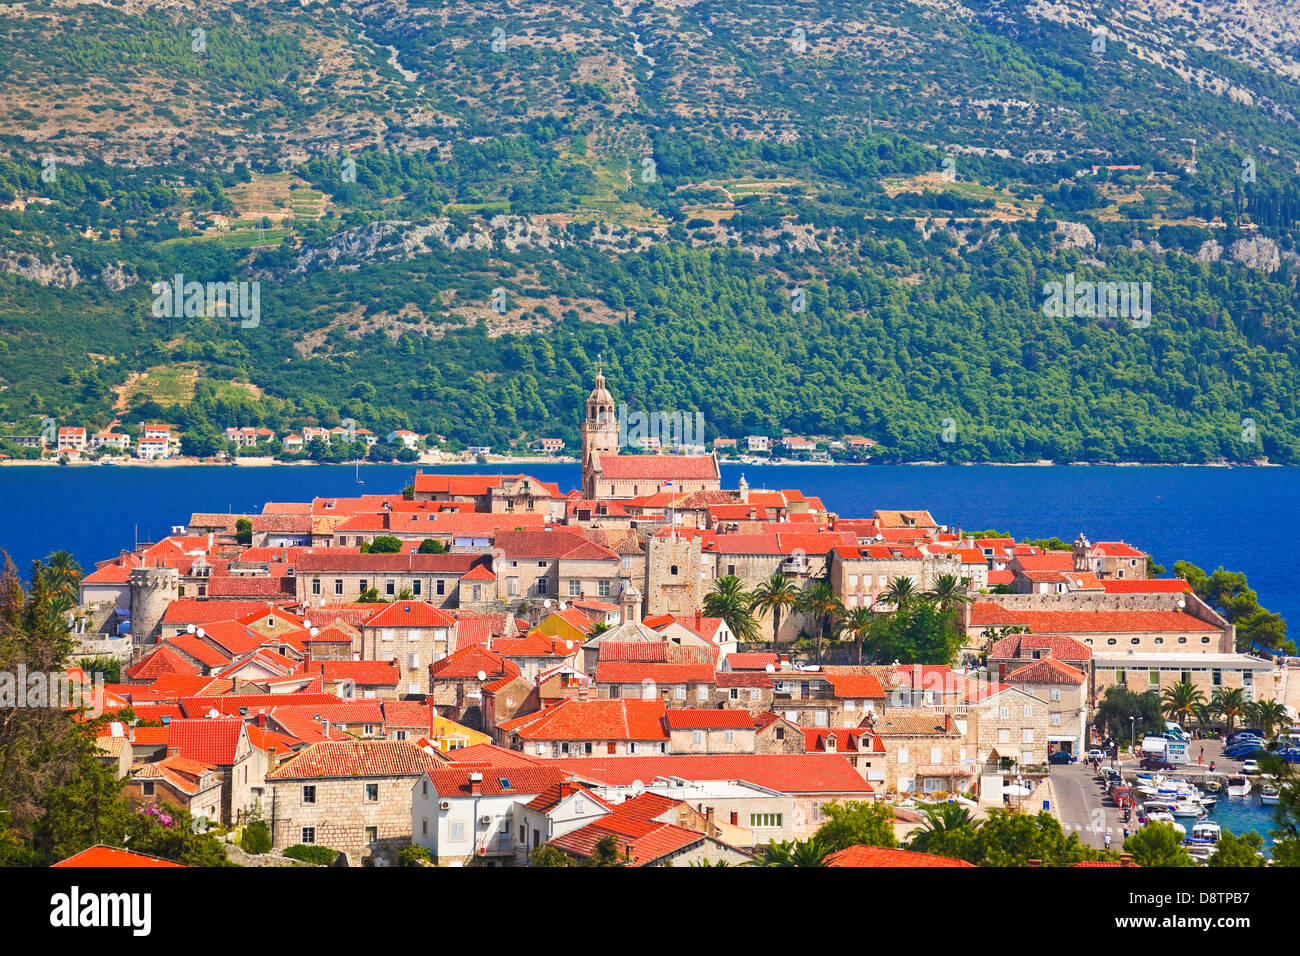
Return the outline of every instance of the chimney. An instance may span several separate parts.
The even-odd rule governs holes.
[[[168,757],[179,757],[181,752],[181,748],[177,746],[168,746]]]
[[[705,808],[705,834],[710,837],[716,837],[718,832],[715,820],[715,808],[711,806]]]
[[[1030,867],[1042,867],[1042,861],[1038,859],[1029,859],[1026,864]]]
[[[471,795],[478,795],[481,789],[482,773],[475,771],[470,773],[468,777],[469,787]]]
[[[790,659],[788,654],[779,654],[779,666],[782,668],[789,667]]]
[[[730,823],[734,826],[739,826],[739,813],[736,811],[732,811],[730,814]]]
[[[268,764],[267,773],[274,771],[278,766],[277,748],[273,745],[268,748]]]
[[[1121,866],[1132,866],[1133,856],[1129,853],[1122,853],[1120,857]]]
[[[266,714],[263,710],[256,715],[256,727],[265,729],[266,725]]]
[[[695,610],[695,629],[697,633],[701,630],[702,624],[702,616],[701,609],[697,607]]]

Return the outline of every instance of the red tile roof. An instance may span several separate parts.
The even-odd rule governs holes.
[[[598,660],[594,679],[599,683],[640,683],[644,681],[653,681],[658,684],[703,683],[713,684],[715,671],[712,662],[659,662]]]
[[[970,605],[970,626],[1028,626],[1032,632],[1042,634],[1158,632],[1211,632],[1220,630],[1213,625],[1178,611],[1124,610],[1093,610],[1065,611],[1009,609],[990,603],[977,602]]]
[[[719,479],[717,461],[711,456],[645,455],[630,455],[626,456],[602,454],[600,460],[601,478],[615,480],[641,480],[664,481],[679,479],[688,480]]]
[[[449,628],[455,625],[455,618],[446,612],[425,602],[417,601],[397,601],[383,607],[363,623],[365,627],[410,628]]]
[[[444,764],[408,741],[331,741],[311,745],[267,775],[268,779],[287,779],[416,776],[425,772],[435,772]]]
[[[524,805],[528,809],[545,813],[555,808],[561,802],[571,796],[579,794],[590,800],[597,806],[608,808],[612,806],[602,799],[591,790],[577,783],[565,781],[548,787],[532,800]]]
[[[1006,674],[1003,679],[1010,683],[1056,684],[1079,685],[1087,680],[1086,674],[1053,658],[1048,657],[1024,665]]]
[[[663,725],[666,703],[661,700],[579,700],[567,699],[545,710],[514,718],[498,725],[500,729],[526,740],[579,740],[666,741],[668,737]]]
[[[843,674],[827,673],[824,678],[831,684],[835,698],[861,698],[866,699],[883,698],[887,696],[884,688],[877,677],[871,674]]]
[[[519,671],[518,666],[498,653],[482,645],[472,644],[437,661],[430,666],[431,679],[475,679],[481,671],[487,679],[518,675]]]
[[[744,754],[700,755],[678,755],[554,758],[548,760],[579,778],[619,786],[628,786],[637,780],[647,783],[659,777],[677,777],[688,780],[741,780],[785,793],[870,794],[873,789],[842,755],[834,754]]]
[[[1184,579],[1180,578],[1168,579],[1104,579],[1100,582],[1107,593],[1192,593],[1191,585]]]
[[[690,729],[738,729],[753,730],[754,721],[748,710],[732,709],[681,708],[666,710],[664,720],[669,730]]]
[[[168,726],[168,749],[179,748],[180,756],[216,766],[231,766],[237,761],[239,744],[244,731],[244,724],[240,718],[173,719]]]
[[[174,649],[163,644],[124,671],[132,681],[147,682],[167,674],[197,675],[201,669],[188,658],[181,655]]]
[[[905,850],[893,849],[862,845],[855,845],[830,855],[827,860],[827,865],[833,867],[971,867],[975,865],[959,859]]]
[[[729,670],[736,671],[747,670],[764,671],[769,664],[775,666],[779,662],[776,653],[756,652],[736,652],[727,656],[726,665]]]
[[[101,845],[95,845],[53,865],[55,867],[137,868],[146,867],[185,867],[185,864]]]
[[[400,668],[396,661],[360,660],[362,661],[313,661],[308,664],[306,673],[315,674],[319,673],[325,681],[334,682],[352,680],[358,685],[373,686],[396,687],[400,680]]]
[[[478,793],[486,796],[538,794],[562,782],[565,776],[562,770],[549,764],[528,766],[495,766],[491,764],[464,762],[459,756],[462,751],[455,751],[456,761],[429,772],[435,792],[442,797],[462,797],[472,795],[470,774],[479,773],[482,779],[478,783]]]

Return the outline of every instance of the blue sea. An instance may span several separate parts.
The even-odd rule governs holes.
[[[1221,795],[1218,799],[1214,808],[1208,815],[1208,819],[1218,823],[1223,830],[1238,834],[1254,831],[1263,836],[1263,852],[1270,856],[1273,841],[1269,834],[1276,826],[1274,818],[1275,805],[1261,805],[1257,790],[1243,797],[1229,797]]]
[[[940,523],[968,530],[998,529],[1022,539],[1057,536],[1068,541],[1082,531],[1092,540],[1123,540],[1150,553],[1171,572],[1174,560],[1186,559],[1210,571],[1219,565],[1246,573],[1262,604],[1291,621],[1300,620],[1300,594],[1289,555],[1300,535],[1300,468],[899,466],[861,465],[723,465],[724,486],[735,487],[742,472],[752,488],[795,489],[820,497],[827,508],[846,516],[866,516],[876,509],[928,509]],[[32,561],[58,549],[70,550],[87,569],[139,541],[156,541],[195,512],[260,511],[264,502],[401,491],[417,470],[411,465],[362,465],[357,485],[353,466],[113,466],[17,466],[0,468],[0,493],[9,506],[0,541],[25,575]],[[526,472],[568,490],[580,483],[577,464],[433,467],[424,470],[488,473]]]

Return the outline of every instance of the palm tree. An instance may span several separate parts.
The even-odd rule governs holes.
[[[849,609],[841,609],[840,616],[835,625],[837,639],[848,639],[856,642],[858,651],[857,658],[858,665],[862,664],[862,655],[863,645],[869,634],[872,624],[876,618],[872,611],[867,607],[856,607]]]
[[[752,592],[750,610],[758,612],[759,619],[765,617],[768,611],[772,611],[774,624],[773,629],[773,652],[779,648],[779,633],[782,613],[794,607],[799,599],[799,589],[780,572],[774,572]]]
[[[1205,703],[1194,704],[1191,710],[1192,714],[1196,719],[1200,729],[1204,732],[1208,733],[1211,729],[1214,721],[1214,711],[1213,706]]]
[[[1219,688],[1215,689],[1213,696],[1212,703],[1219,714],[1226,718],[1228,735],[1232,733],[1235,720],[1243,715],[1246,709],[1243,688]]]
[[[828,579],[820,578],[812,581],[801,593],[796,607],[799,612],[813,619],[816,624],[816,644],[818,661],[821,662],[823,640],[828,624],[843,610],[843,605],[834,592],[833,587]]]
[[[898,576],[890,579],[888,587],[879,597],[880,601],[891,604],[898,610],[902,610],[912,601],[918,597],[918,592],[914,583],[910,577]]]
[[[962,831],[974,832],[980,826],[971,816],[967,808],[957,803],[944,803],[926,810],[926,818],[919,829],[913,834],[908,845],[908,849],[927,852],[929,847],[939,844],[946,844],[951,836]]]
[[[1275,700],[1265,700],[1257,703],[1254,709],[1253,719],[1264,733],[1266,739],[1271,741],[1276,733],[1291,726],[1292,720],[1285,705]]]
[[[824,867],[831,851],[814,837],[806,841],[775,841],[766,845],[748,865],[763,867]]]
[[[739,641],[752,642],[758,639],[757,626],[751,610],[752,596],[743,589],[743,585],[739,578],[732,574],[715,580],[709,593],[705,595],[702,611],[706,616],[722,618]]]
[[[957,575],[943,574],[936,577],[930,590],[925,595],[935,601],[941,611],[948,612],[960,605],[968,603],[972,600],[965,582]]]
[[[1185,681],[1165,689],[1162,695],[1162,711],[1167,716],[1175,718],[1181,728],[1184,724],[1186,719],[1197,705],[1204,705],[1205,699],[1203,692],[1190,683]]]

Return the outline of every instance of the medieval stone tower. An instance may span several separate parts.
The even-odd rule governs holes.
[[[617,454],[619,446],[617,419],[613,397],[606,388],[603,373],[598,371],[594,388],[587,399],[585,419],[581,426],[582,460],[582,488],[585,499],[596,498],[594,472],[594,457],[603,454]]]
[[[1091,543],[1081,532],[1072,544],[1073,561],[1073,569],[1077,572],[1086,572],[1092,570],[1090,557]]]
[[[700,537],[684,538],[651,536],[647,541],[645,595],[647,616],[662,614],[691,615],[702,606],[705,589],[704,565]]]
[[[179,576],[175,568],[159,567],[134,568],[130,574],[131,614],[131,631],[133,645],[137,648],[156,642],[162,618],[169,605],[178,596]]]

